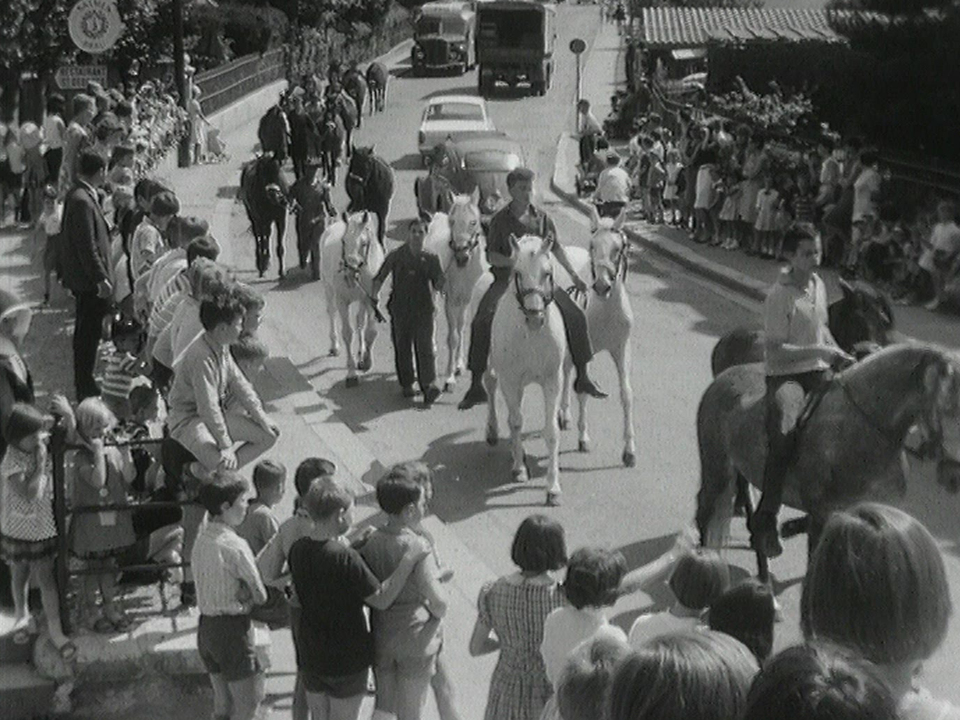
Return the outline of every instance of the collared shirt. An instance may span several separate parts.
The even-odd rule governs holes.
[[[630,191],[632,183],[628,173],[621,166],[611,166],[603,170],[598,177],[596,192],[596,198],[601,202],[630,202]]]
[[[145,217],[135,231],[130,246],[131,266],[135,282],[148,271],[156,259],[163,251],[165,243],[159,229],[149,217]]]
[[[795,284],[789,271],[784,269],[768,293],[764,306],[764,332],[768,342],[805,346],[824,344],[828,325],[828,309],[825,288],[822,280],[814,273],[807,286],[801,288]],[[780,358],[771,358],[768,353],[765,359],[766,375],[771,376],[791,375],[828,369],[830,364],[820,358],[809,358],[798,361]]]
[[[228,347],[217,345],[205,332],[186,351],[177,365],[168,399],[169,409],[168,424],[172,431],[185,421],[199,417],[209,430],[221,451],[234,445],[228,430],[221,403],[228,391],[236,397],[255,422],[268,422],[261,403],[254,389],[235,364]]]
[[[443,274],[438,257],[433,253],[424,250],[414,257],[408,245],[405,244],[389,253],[373,281],[374,285],[378,287],[392,273],[392,289],[388,307],[392,314],[432,313],[434,309],[432,290],[440,290],[443,282]]]
[[[557,233],[556,228],[551,218],[543,211],[531,204],[519,219],[508,204],[496,212],[491,220],[487,240],[487,254],[494,253],[510,256],[513,252],[510,242],[510,236],[514,235],[518,239],[525,235],[533,235],[543,238],[550,236],[556,239]],[[502,280],[509,279],[513,269],[506,267],[490,267],[495,279]]]
[[[229,526],[208,517],[200,529],[191,554],[191,563],[196,583],[197,605],[201,615],[211,616],[248,614],[254,605],[264,603],[267,599],[267,593],[259,574],[254,556],[246,542]],[[244,604],[237,598],[242,581],[250,591],[253,600]]]

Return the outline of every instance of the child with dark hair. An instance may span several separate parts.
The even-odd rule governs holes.
[[[144,337],[142,326],[133,319],[123,318],[112,323],[112,349],[107,345],[101,350],[104,354],[103,375],[101,383],[101,394],[104,401],[119,421],[127,421],[130,416],[129,396],[135,382],[146,369],[146,365],[139,357]]]
[[[540,650],[548,679],[555,689],[558,685],[560,674],[568,659],[578,646],[597,637],[608,637],[626,643],[626,635],[620,628],[610,625],[604,609],[615,604],[626,569],[625,559],[620,552],[597,548],[581,548],[572,554],[568,562],[563,589],[569,605],[556,609],[546,618]],[[548,702],[541,716],[543,720],[559,718],[556,692]]]
[[[331,479],[323,478],[314,482],[303,501],[314,525],[311,536],[301,538],[290,548],[289,561],[294,583],[302,608],[299,625],[298,670],[305,686],[308,706],[313,716],[357,720],[366,691],[369,670],[375,659],[374,639],[367,627],[364,604],[380,611],[387,610],[404,590],[410,577],[428,552],[423,542],[412,538],[394,571],[382,581],[378,580],[361,556],[343,540],[353,525],[353,497]],[[384,499],[389,507],[400,501],[400,492],[391,490]]]
[[[331,478],[336,474],[337,467],[332,461],[312,456],[302,461],[295,471],[294,484],[296,495],[293,515],[282,523],[278,530],[257,555],[257,564],[264,582],[268,589],[279,589],[286,595],[290,627],[295,650],[299,655],[299,643],[301,606],[293,585],[290,573],[286,566],[290,549],[300,538],[312,536],[313,523],[302,502],[316,479]],[[308,720],[309,711],[302,677],[298,671],[292,698],[292,720]]]
[[[237,534],[248,542],[254,555],[258,554],[279,530],[279,523],[273,510],[282,498],[284,494],[286,478],[286,469],[283,464],[268,458],[258,462],[253,471],[253,484],[257,495],[249,504],[245,519],[237,529]]]
[[[441,621],[446,612],[446,597],[434,574],[425,563],[419,563],[417,572],[411,576],[389,608],[374,611],[372,621],[375,649],[374,673],[377,679],[377,709],[394,715],[400,720],[416,720],[421,717],[442,641]],[[423,546],[423,540],[417,531],[425,513],[425,487],[401,467],[400,471],[389,473],[378,482],[376,492],[379,505],[388,517],[386,525],[372,533],[359,552],[378,578],[384,579],[391,575],[411,548]]]
[[[544,622],[549,614],[563,604],[562,588],[551,574],[564,566],[567,561],[564,529],[560,524],[544,515],[531,515],[523,521],[517,531],[511,549],[511,557],[519,571],[483,585],[478,598],[478,617],[470,640],[469,651],[474,656],[500,650],[500,656],[491,679],[484,720],[500,720],[504,718],[521,718],[531,720],[539,717],[547,701],[553,693],[539,649],[543,639]]]
[[[253,626],[250,615],[253,606],[266,601],[267,595],[250,548],[236,533],[246,514],[249,488],[245,481],[233,472],[224,472],[213,482],[204,483],[199,489],[198,499],[208,516],[197,537],[191,553],[191,563],[196,582],[197,605],[200,613],[197,641],[200,657],[210,677],[214,698],[214,717],[254,720],[264,696],[264,673],[256,654]]]
[[[675,600],[670,608],[662,612],[642,615],[635,621],[628,634],[631,647],[638,648],[651,638],[667,633],[691,630],[701,626],[703,613],[729,586],[730,578],[728,565],[715,551],[695,550],[684,555],[678,559],[667,583]]]
[[[714,630],[728,634],[740,641],[750,649],[760,664],[766,661],[772,650],[776,617],[776,607],[774,595],[769,585],[752,578],[743,581],[725,592],[709,606],[709,627]]]
[[[790,648],[777,655],[764,665],[751,686],[741,720],[869,720],[896,720],[898,716],[897,704],[878,673],[867,663],[844,654],[837,650],[815,645],[803,645]]]
[[[631,653],[630,647],[625,641],[609,635],[599,635],[581,644],[572,652],[559,677],[556,694],[556,704],[561,720],[598,720],[605,717],[606,699],[617,665]]]

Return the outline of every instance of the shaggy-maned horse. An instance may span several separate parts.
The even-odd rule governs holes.
[[[365,211],[348,216],[345,212],[340,219],[330,224],[321,238],[321,277],[323,282],[330,329],[330,356],[337,356],[341,350],[337,333],[337,315],[346,355],[347,370],[346,387],[355,387],[359,381],[357,371],[367,372],[372,366],[372,348],[378,332],[376,319],[381,318],[371,293],[373,279],[384,261],[385,253],[377,237],[377,215]],[[356,356],[352,345],[355,329],[359,342]],[[350,308],[358,303],[355,325]]]
[[[373,62],[368,67],[366,73],[366,79],[370,94],[370,111],[371,115],[375,112],[383,112],[385,108],[388,78],[389,74],[386,67],[381,62]]]
[[[938,482],[953,493],[960,489],[960,359],[938,347],[919,344],[900,344],[881,349],[836,376],[794,436],[794,459],[785,479],[784,503],[808,513],[808,551],[815,549],[824,524],[831,512],[865,499],[880,500],[901,498],[906,490],[906,463],[902,445],[914,424],[924,427],[937,462]],[[765,453],[764,407],[765,379],[762,364],[734,366],[717,377],[704,393],[698,409],[697,426],[701,468],[701,485],[697,499],[696,523],[704,546],[719,548],[725,539],[733,509],[734,491],[738,475],[761,490]],[[789,414],[794,421],[800,414],[805,400],[798,392]],[[762,579],[768,575],[767,559],[758,553],[758,570]],[[747,506],[748,521],[753,509]]]
[[[374,146],[353,148],[345,184],[346,193],[351,200],[347,212],[358,212],[366,209],[377,214],[378,222],[378,240],[383,245],[392,196],[394,191],[394,179],[393,170],[385,160],[374,153]]]
[[[848,282],[840,278],[839,283],[843,294],[841,298],[829,305],[829,330],[841,348],[851,354],[858,355],[860,349],[869,346],[885,346],[899,339],[894,332],[894,315],[889,299],[873,285],[862,281]],[[728,368],[735,365],[763,362],[763,331],[737,328],[724,335],[716,344],[711,354],[711,366],[714,378]]]
[[[344,90],[353,100],[356,106],[357,112],[357,128],[362,127],[362,121],[363,111],[368,91],[367,83],[363,74],[355,65],[348,70],[343,75],[341,81]]]
[[[261,278],[269,267],[270,255],[270,238],[273,226],[276,226],[277,235],[276,246],[280,277],[284,277],[284,239],[288,200],[288,188],[281,171],[280,162],[271,155],[262,155],[246,163],[242,168],[238,198],[244,205],[256,243],[256,267]]]
[[[565,249],[575,270],[581,274],[589,262],[591,285],[585,309],[591,343],[596,354],[606,349],[613,360],[618,374],[623,418],[623,443],[622,463],[629,468],[636,464],[636,447],[633,414],[633,392],[631,384],[631,353],[630,338],[634,318],[626,287],[629,258],[629,243],[621,231],[626,215],[626,209],[614,220],[599,217],[594,208],[592,218],[592,233],[587,258],[582,248],[569,247]],[[572,380],[572,359],[568,353],[565,368],[565,379],[559,417],[560,430],[566,429],[570,421],[570,399]],[[582,452],[589,451],[590,441],[587,425],[587,394],[578,394],[579,409],[578,426],[578,449]]]
[[[448,215],[441,212],[436,213],[431,219],[424,247],[439,257],[445,278],[443,293],[448,332],[447,338],[448,354],[447,372],[443,387],[444,391],[451,391],[464,367],[464,351],[468,309],[477,283],[490,268],[485,256],[485,240],[480,222],[479,193],[478,189],[471,195],[455,195]]]
[[[499,386],[506,402],[512,450],[512,475],[515,482],[526,482],[529,478],[522,438],[523,423],[522,400],[526,385],[537,384],[542,388],[544,403],[544,423],[543,436],[548,449],[547,505],[559,505],[560,499],[558,415],[567,345],[563,320],[553,301],[557,286],[559,265],[554,259],[550,249],[554,238],[542,239],[535,236],[510,237],[515,262],[511,280],[512,291],[506,292],[499,302],[493,321],[490,357],[484,383],[489,396],[486,438],[488,444],[495,445],[499,438],[496,393]]]

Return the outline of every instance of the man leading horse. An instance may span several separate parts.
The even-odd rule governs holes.
[[[821,257],[821,238],[811,229],[796,226],[786,234],[783,246],[789,265],[782,272],[768,293],[763,310],[765,343],[764,358],[766,381],[766,432],[768,444],[763,477],[763,494],[750,526],[752,546],[768,558],[780,556],[782,549],[777,528],[777,517],[782,501],[784,480],[791,460],[790,436],[806,397],[822,388],[830,379],[834,362],[853,362],[854,358],[839,347],[828,327],[828,308],[824,283],[815,272]]]
[[[551,251],[557,260],[570,275],[578,292],[585,292],[588,286],[573,268],[561,244],[557,240],[557,231],[553,222],[545,212],[532,204],[534,172],[526,168],[516,168],[507,175],[507,188],[512,200],[492,217],[487,238],[487,256],[494,279],[478,305],[471,327],[468,367],[472,374],[471,385],[458,407],[463,411],[488,400],[482,381],[487,365],[491,341],[493,319],[500,299],[509,287],[515,260],[510,239],[530,235],[552,240]],[[606,396],[588,376],[587,366],[593,355],[584,312],[563,290],[559,290],[554,298],[563,318],[569,347],[577,375],[573,389],[600,399]]]

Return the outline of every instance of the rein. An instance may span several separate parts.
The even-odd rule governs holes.
[[[458,253],[463,253],[468,256],[479,246],[481,231],[476,230],[465,245],[459,246],[455,244],[452,234],[447,246],[452,250],[453,255],[445,271],[450,267],[450,263],[456,262]]]
[[[544,313],[549,306],[554,300],[555,289],[553,277],[552,273],[549,274],[550,286],[549,293],[540,287],[524,288],[521,286],[519,273],[514,272],[514,276],[515,296],[522,312],[526,318],[534,318]],[[527,308],[524,301],[528,296],[540,296],[544,303],[543,310],[532,310]]]
[[[374,311],[376,319],[381,323],[386,320],[379,308],[378,301],[362,284],[360,275],[362,270],[367,265],[367,258],[373,243],[368,237],[365,237],[360,263],[356,266],[352,265],[347,261],[345,244],[341,238],[341,248],[340,273],[353,279],[357,287],[371,305]]]
[[[628,245],[622,232],[618,231],[614,231],[620,237],[621,243],[614,265],[614,271],[613,276],[614,280],[622,280],[626,278],[628,250]],[[590,263],[592,283],[595,286],[597,279],[597,264],[594,260],[592,251],[590,254]],[[600,264],[606,265],[606,262]]]
[[[921,450],[905,446],[902,439],[894,434],[890,429],[878,425],[876,421],[866,410],[855,397],[848,383],[839,377],[835,381],[841,388],[846,399],[866,422],[868,426],[887,441],[891,446],[900,447],[914,458],[927,459],[930,454]],[[940,435],[929,427],[929,423],[925,418],[924,424],[935,437]],[[940,442],[939,438],[934,444],[938,446]]]

